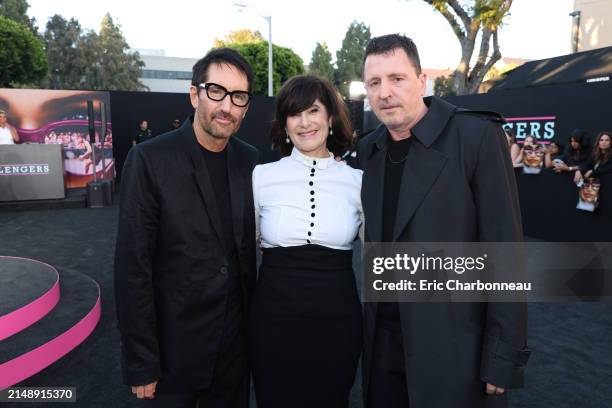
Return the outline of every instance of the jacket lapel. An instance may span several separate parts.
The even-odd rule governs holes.
[[[238,249],[241,246],[243,231],[243,221],[244,211],[243,211],[245,199],[244,170],[232,139],[231,139],[227,146],[228,150],[227,154],[228,176],[234,234],[234,239]]]
[[[423,102],[428,106],[428,113],[412,128],[413,139],[404,167],[398,200],[396,220],[392,239],[396,242],[433,186],[446,163],[447,157],[432,147],[439,136],[444,130],[457,107],[437,97],[426,97]]]
[[[385,164],[386,150],[386,143],[381,143],[381,139],[386,137],[386,131],[381,131],[375,142],[370,147],[371,150],[367,152],[368,156],[363,167],[362,196],[362,202],[365,217],[367,242],[382,242],[382,214],[384,190]]]
[[[186,120],[180,129],[182,142],[190,158],[193,165],[193,178],[198,188],[201,197],[206,207],[208,217],[220,243],[225,250],[222,227],[220,219],[220,215],[218,207],[207,166],[203,162],[200,151],[201,147],[198,143],[192,127],[194,120]]]
[[[396,220],[394,227],[393,241],[397,241],[399,237],[428,193],[431,189],[445,165],[447,160],[446,156],[432,148],[427,148],[416,140],[413,140],[404,167],[398,201]]]

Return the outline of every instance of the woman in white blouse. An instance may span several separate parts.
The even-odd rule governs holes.
[[[249,345],[257,403],[260,408],[291,407],[348,408],[349,393],[354,380],[361,349],[361,308],[352,267],[352,245],[363,221],[360,196],[362,172],[334,159],[350,147],[352,134],[346,109],[336,89],[328,81],[312,76],[298,76],[287,81],[278,94],[272,137],[275,145],[285,157],[276,162],[256,166],[252,176],[258,237],[263,253],[262,262],[249,316]]]

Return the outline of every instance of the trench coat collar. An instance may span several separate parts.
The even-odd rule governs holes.
[[[424,103],[429,108],[424,117],[411,129],[412,136],[419,140],[419,142],[428,148],[432,145],[444,129],[446,125],[457,109],[455,106],[438,97],[432,96],[423,98]],[[377,138],[375,144],[376,148],[381,149],[387,144],[388,130],[385,132],[381,132]]]
[[[397,212],[393,233],[393,241],[398,240],[404,230],[435,183],[440,173],[446,164],[447,158],[444,154],[431,147],[434,142],[444,131],[447,124],[456,111],[455,106],[436,97],[429,97],[423,99],[429,110],[411,131],[414,139],[404,166],[398,199]],[[364,183],[362,189],[362,196],[369,239],[373,242],[380,242],[382,238],[382,229],[384,186],[385,171],[388,143],[390,136],[388,129],[384,126],[380,126],[376,131],[375,142],[364,167]]]

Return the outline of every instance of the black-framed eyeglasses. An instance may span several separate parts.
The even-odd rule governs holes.
[[[200,83],[197,87],[205,90],[208,98],[214,101],[221,101],[228,95],[230,95],[231,102],[238,107],[243,107],[247,106],[252,98],[252,94],[246,91],[229,91],[224,87],[220,85],[213,83]]]
[[[540,155],[543,155],[544,153],[542,148],[539,144],[535,146],[529,145],[525,146],[523,149],[525,153]]]

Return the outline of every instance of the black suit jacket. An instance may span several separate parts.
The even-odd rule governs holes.
[[[142,385],[163,378],[166,389],[189,390],[206,387],[211,383],[213,370],[222,335],[230,263],[221,239],[223,231],[211,182],[212,175],[202,163],[200,148],[192,128],[193,120],[187,120],[180,128],[133,147],[130,151],[122,173],[120,213],[116,248],[114,278],[118,321],[121,334],[122,366],[124,382],[129,385]],[[255,232],[251,177],[258,155],[256,149],[232,136],[227,146],[227,157],[234,236],[242,285],[243,305],[247,304],[255,282]]]
[[[522,241],[522,228],[516,185],[506,141],[497,116],[461,110],[436,97],[424,99],[430,110],[412,130],[413,140],[405,165],[400,189],[393,237],[395,242],[431,242]],[[459,407],[473,408],[485,405],[484,381],[503,387],[520,387],[523,382],[523,371],[529,352],[526,348],[526,305],[512,303],[399,303],[409,395],[412,408]],[[363,169],[362,197],[365,219],[365,241],[382,242],[382,218],[384,178],[388,131],[383,125],[360,141],[357,155],[359,167]],[[364,308],[364,390],[367,395],[377,310],[377,303],[365,303]]]

